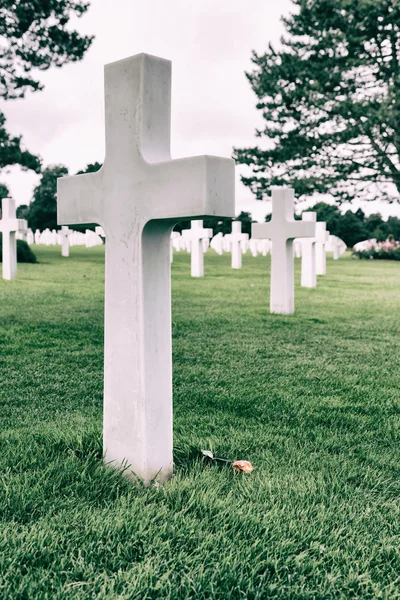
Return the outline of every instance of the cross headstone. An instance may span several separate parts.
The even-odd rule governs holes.
[[[16,233],[18,231],[27,230],[27,221],[23,219],[16,219],[16,208],[15,201],[11,198],[2,198],[2,218],[0,221],[0,231],[2,234],[2,275],[4,280],[12,280],[16,278],[17,274],[17,256]]]
[[[70,236],[71,230],[66,226],[62,226],[60,231],[59,233],[61,240],[61,251],[62,257],[69,257],[70,240]]]
[[[234,212],[234,162],[230,159],[207,156],[172,160],[170,154],[171,62],[144,54],[140,54],[105,66],[105,106],[106,156],[102,169],[93,173],[58,179],[58,220],[60,224],[99,223],[106,233],[105,298],[105,330],[104,453],[107,463],[126,468],[125,473],[135,474],[147,482],[155,479],[164,480],[172,474],[172,366],[171,331],[170,234],[176,222],[206,216],[232,216]]]
[[[45,245],[48,246],[51,244],[51,231],[47,228],[41,233],[40,242],[40,243]]]
[[[316,240],[316,275],[326,275],[326,244],[329,238],[329,233],[326,229],[326,222],[316,222],[316,235],[315,233]]]
[[[347,247],[344,241],[339,237],[334,235],[330,235],[328,242],[326,246],[326,252],[333,252],[333,259],[338,260],[346,251]]]
[[[176,231],[172,231],[171,233],[170,240],[170,260],[171,264],[173,262],[174,246],[174,240],[175,240],[180,237],[180,233]]]
[[[313,237],[315,233],[315,223],[294,220],[294,190],[290,188],[272,188],[272,214],[271,221],[267,223],[257,223],[252,225],[252,237],[270,239],[272,244],[271,253],[270,311],[274,313],[290,314],[294,312],[294,270],[293,239],[297,237]]]
[[[219,255],[222,255],[224,251],[223,248],[223,234],[222,232],[218,232],[212,239],[210,243],[211,248]]]
[[[316,261],[315,248],[316,238],[301,238],[301,287],[315,288],[317,286],[316,269]],[[302,212],[302,220],[308,222],[316,223],[317,216],[317,212]]]
[[[53,229],[50,234],[50,245],[58,245],[58,233],[57,231]]]
[[[191,223],[191,228],[182,231],[182,236],[188,241],[190,241],[191,263],[191,277],[204,277],[204,251],[203,240],[206,238],[211,238],[213,234],[212,229],[203,227],[203,220],[193,220]]]
[[[240,269],[242,266],[242,255],[243,249],[245,252],[247,248],[245,246],[249,239],[249,235],[242,232],[242,221],[233,221],[232,226],[231,233],[225,236],[229,241],[230,248],[231,252],[231,264],[232,268],[236,269]]]

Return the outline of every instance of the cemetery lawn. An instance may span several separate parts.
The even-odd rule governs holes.
[[[205,255],[205,279],[191,279],[187,253],[175,254],[173,269],[173,321],[175,477],[162,488],[132,483],[101,463],[104,248],[71,248],[71,259],[61,259],[59,248],[36,247],[39,265],[19,265],[19,280],[0,283],[0,599],[244,599],[286,598],[295,599],[400,598],[400,264],[393,262],[357,261],[348,256],[336,262],[328,260],[328,274],[315,290],[300,289],[298,260],[295,316],[270,315],[268,309],[268,258],[245,256],[242,271],[230,270],[230,256]],[[211,450],[218,456],[250,460],[256,469],[250,474],[235,473],[230,466],[206,465],[199,456],[199,449]]]

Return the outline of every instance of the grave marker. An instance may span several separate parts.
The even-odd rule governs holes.
[[[233,221],[232,226],[231,233],[225,236],[229,241],[230,248],[231,252],[231,264],[232,268],[236,269],[240,269],[242,266],[242,252],[247,250],[246,245],[249,239],[249,235],[242,232],[242,221]]]
[[[274,313],[290,314],[294,312],[294,269],[293,240],[297,237],[313,237],[315,233],[315,223],[294,220],[294,190],[290,188],[272,188],[272,214],[271,221],[267,223],[257,223],[252,225],[252,237],[270,239],[272,244],[271,255],[270,311]]]
[[[316,275],[326,275],[326,244],[329,238],[329,232],[326,231],[326,222],[316,222],[316,235],[315,233],[316,240]]]
[[[223,248],[223,236],[222,232],[218,232],[212,239],[210,245],[213,250],[219,255],[222,255],[224,251]]]
[[[62,257],[69,257],[70,240],[69,238],[71,230],[66,226],[62,226],[60,232],[59,230],[59,234],[61,239],[61,251]]]
[[[315,288],[317,285],[316,268],[315,244],[316,240],[315,238],[303,238],[301,241],[301,287]],[[302,212],[302,219],[303,221],[316,223],[317,216],[317,212]]]
[[[27,221],[23,219],[16,219],[16,208],[15,201],[11,198],[2,198],[2,218],[0,221],[0,231],[2,234],[2,275],[4,280],[12,280],[16,278],[17,274],[17,255],[16,232],[19,231],[27,230]]]
[[[171,62],[143,54],[105,65],[105,104],[106,156],[102,169],[93,173],[58,179],[58,220],[60,224],[99,223],[106,233],[105,315],[104,455],[107,463],[126,467],[126,473],[136,474],[147,483],[156,478],[164,481],[172,472],[172,374],[170,264],[170,235],[176,221],[206,216],[234,216],[234,162],[230,159],[203,156],[174,160],[170,157],[170,126]]]
[[[188,241],[190,241],[191,263],[191,277],[204,277],[204,248],[203,241],[212,237],[213,233],[212,229],[203,227],[203,220],[193,220],[191,223],[191,228],[182,231],[182,236]]]

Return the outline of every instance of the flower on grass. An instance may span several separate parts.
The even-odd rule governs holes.
[[[232,466],[235,471],[244,472],[249,473],[253,471],[254,469],[252,465],[249,461],[244,460],[240,460],[232,463]]]

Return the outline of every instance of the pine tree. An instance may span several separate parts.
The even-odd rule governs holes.
[[[81,60],[92,41],[92,37],[80,35],[67,27],[72,16],[80,16],[88,10],[89,3],[79,0],[2,0],[0,6],[0,97],[4,100],[23,98],[28,90],[33,92],[43,89],[36,72],[46,70],[52,66],[60,67],[68,62]],[[19,164],[22,168],[40,172],[41,162],[39,158],[24,148],[20,136],[13,136],[6,130],[4,114],[0,110],[0,170],[6,166]]]
[[[282,40],[282,49],[278,51],[271,44],[264,54],[253,53],[254,72],[246,74],[258,99],[257,108],[263,114],[264,126],[255,134],[264,142],[264,146],[233,150],[237,163],[248,165],[253,173],[241,179],[262,200],[270,187],[276,185],[292,185],[298,198],[318,193],[331,193],[338,202],[355,198],[397,200],[400,187],[400,66],[400,0],[293,0],[296,11],[283,20],[287,33]]]

